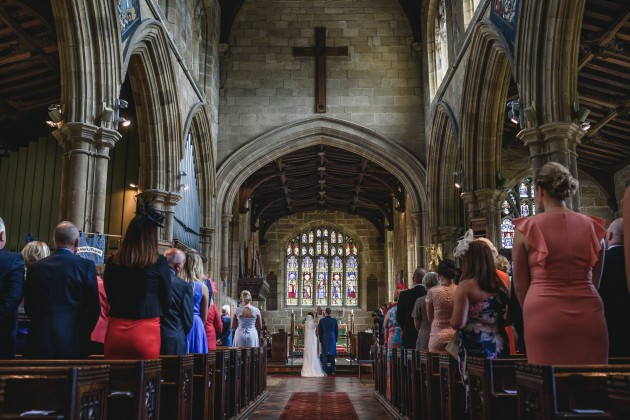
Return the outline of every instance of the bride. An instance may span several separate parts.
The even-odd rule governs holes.
[[[321,363],[318,354],[318,345],[316,335],[317,324],[314,320],[313,313],[309,312],[306,318],[304,333],[304,349],[303,364],[301,372],[301,377],[322,377],[326,376],[322,369]]]

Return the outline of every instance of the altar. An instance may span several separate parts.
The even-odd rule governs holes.
[[[351,342],[348,324],[342,323],[338,323],[338,339],[336,344],[337,354],[340,355],[347,355],[351,354]],[[303,354],[304,340],[304,332],[305,324],[297,324],[293,348],[293,352],[299,355]]]

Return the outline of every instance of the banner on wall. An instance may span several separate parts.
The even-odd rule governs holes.
[[[95,234],[90,237],[85,232],[81,232],[79,239],[79,246],[77,249],[76,255],[89,260],[93,261],[95,265],[104,264],[105,246],[105,235],[101,234]]]
[[[493,0],[490,13],[490,19],[501,31],[505,37],[511,49],[513,50],[516,39],[516,34],[518,19],[518,14],[521,0]]]

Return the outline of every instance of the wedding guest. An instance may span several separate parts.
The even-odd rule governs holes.
[[[222,327],[220,335],[218,337],[216,344],[218,346],[232,347],[232,332],[231,327],[230,308],[227,304],[221,307],[221,315]]]
[[[104,345],[108,322],[109,312],[109,305],[102,278],[104,274],[104,264],[100,264],[96,266],[98,290],[101,309],[97,323],[91,335],[91,354],[104,354]]]
[[[608,248],[605,255],[601,284],[598,290],[604,304],[604,310],[609,338],[609,357],[630,357],[630,337],[627,330],[627,320],[630,313],[630,294],[627,287],[625,275],[623,219],[619,218],[611,223],[607,231],[607,242]]]
[[[31,241],[22,249],[21,253],[24,260],[24,268],[25,272],[33,263],[49,256],[50,254],[50,249],[46,243],[39,241]],[[24,347],[28,333],[29,320],[25,313],[24,305],[24,301],[22,300],[18,308],[18,320],[16,344],[16,349],[18,353],[23,353]]]
[[[258,331],[262,331],[262,319],[260,310],[251,304],[252,300],[251,292],[244,290],[241,293],[241,306],[236,308],[232,323],[232,327],[235,331],[234,344],[235,347],[259,347],[260,340]]]
[[[426,273],[425,268],[418,267],[414,272],[412,277],[414,284],[414,288],[400,292],[400,296],[398,300],[398,308],[396,314],[396,320],[402,329],[402,339],[403,347],[407,349],[415,349],[418,333],[415,327],[412,313],[415,303],[418,298],[427,294],[426,289],[422,283],[422,279]]]
[[[606,364],[608,359],[608,337],[602,301],[597,291],[602,268],[604,248],[601,244],[606,233],[603,220],[574,212],[567,207],[566,202],[578,189],[578,183],[566,168],[559,164],[551,162],[543,165],[534,176],[536,207],[544,212],[531,217],[515,219],[515,234],[513,251],[513,278],[516,293],[523,309],[525,342],[527,346],[527,358],[529,363],[546,365],[567,364]]]
[[[432,352],[444,351],[448,343],[456,332],[450,325],[450,320],[452,315],[455,293],[457,287],[452,280],[459,274],[455,262],[449,259],[445,259],[439,263],[437,271],[440,283],[427,292],[425,301],[428,322],[431,326],[431,331],[429,336],[428,349]]]
[[[400,291],[401,292],[404,290],[408,290],[408,287],[405,281],[404,271],[402,270],[401,270],[396,274],[395,279],[395,284],[396,290]]]
[[[24,265],[23,256],[19,253],[9,252],[4,250],[7,240],[7,234],[4,221],[0,217],[0,359],[11,359],[15,358],[16,346],[16,339],[18,323],[18,307],[23,298]]]
[[[630,223],[626,223],[623,228],[624,240],[624,249],[625,263],[626,267],[630,267]],[[625,192],[623,202],[623,215],[626,220],[630,220],[630,186],[628,186]],[[628,291],[630,291],[630,270],[626,270],[626,274],[627,284]]]
[[[171,291],[169,267],[166,258],[158,254],[157,228],[162,225],[158,214],[153,214],[151,207],[147,209],[139,208],[136,215],[129,224],[121,242],[117,253],[106,261],[103,278],[104,287],[109,305],[109,314],[104,343],[104,356],[109,359],[155,359],[159,357],[161,344],[160,329],[160,317],[169,311],[171,299]]]
[[[398,299],[396,296],[395,301],[389,308],[384,318],[383,324],[384,332],[384,340],[387,350],[386,377],[386,396],[391,402],[391,364],[392,348],[400,348],[403,346],[402,337],[403,332],[397,321]]]
[[[24,286],[25,310],[31,321],[25,347],[25,356],[32,358],[77,358],[88,357],[90,350],[90,335],[98,319],[100,307],[94,262],[75,256],[79,241],[79,230],[70,222],[64,221],[57,225],[53,234],[55,254],[34,263],[28,269]]]
[[[187,342],[186,353],[208,353],[208,338],[206,333],[209,304],[209,292],[208,288],[204,282],[203,262],[199,253],[195,251],[191,251],[186,254],[186,269],[182,271],[182,278],[193,286],[193,313],[194,313],[192,326],[187,335]],[[212,342],[217,343],[214,335]]]
[[[216,305],[212,301],[209,307],[205,324],[205,331],[209,350],[216,350],[217,345],[222,345],[218,343],[218,336],[222,333],[223,323],[222,318]],[[228,316],[228,325],[230,320]]]
[[[170,270],[170,275],[172,295],[171,304],[169,310],[164,314],[160,320],[161,344],[160,354],[173,355],[180,355],[186,353],[187,345],[187,336],[192,327],[194,320],[194,308],[193,287],[180,277],[185,269],[186,261],[186,256],[181,250],[174,248],[169,248],[164,254],[167,259]]]
[[[416,350],[428,349],[429,339],[431,328],[431,324],[428,320],[426,308],[426,296],[422,296],[416,300],[416,303],[412,315],[414,319],[414,324],[418,332],[418,336],[416,344]],[[428,272],[423,278],[422,282],[428,293],[430,289],[439,284],[439,275],[435,272]]]

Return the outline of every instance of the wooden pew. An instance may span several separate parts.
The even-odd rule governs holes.
[[[611,419],[616,420],[625,420],[630,419],[630,375],[612,375],[608,377],[607,386],[610,405]]]
[[[422,419],[426,420],[441,419],[440,385],[440,376],[439,359],[440,353],[432,353],[427,350],[420,350],[420,357],[421,392],[423,405],[422,408]]]
[[[230,365],[230,358],[231,354],[228,347],[223,347],[215,351],[215,388],[214,411],[214,419],[219,420],[224,420],[228,418],[228,403],[230,383],[229,369]]]
[[[462,379],[459,370],[458,361],[453,358],[449,353],[441,352],[439,356],[440,392],[441,402],[441,411],[443,420],[463,420],[465,417],[465,391]]]
[[[391,348],[390,351],[389,366],[390,378],[389,378],[391,394],[390,403],[395,409],[399,409],[399,401],[400,397],[399,388],[400,383],[399,380],[399,370],[398,366],[399,362],[399,348]]]
[[[202,419],[214,419],[215,375],[216,361],[214,351],[207,354],[194,354],[193,389],[193,419],[197,420]]]
[[[422,397],[420,387],[421,387],[420,383],[419,356],[419,352],[415,350],[407,351],[408,378],[409,390],[409,400],[408,417],[413,420],[420,419],[421,417]]]
[[[251,356],[252,348],[240,348],[241,364],[241,372],[240,403],[240,409],[245,410],[248,406],[250,402],[250,381],[254,381],[256,378],[252,375],[251,368]]]
[[[516,363],[517,412],[520,419],[598,418],[609,418],[610,403],[606,386],[607,376],[614,375],[627,375],[630,371],[630,365],[591,365],[569,366],[545,366]],[[597,410],[590,412],[581,412],[577,410]]]
[[[516,362],[524,363],[527,359],[520,357],[514,357],[494,359],[489,359],[474,357],[468,357],[467,365],[470,394],[470,419],[476,419],[487,420],[509,418],[514,416],[516,412]]]
[[[194,357],[192,353],[179,356],[173,356],[161,355],[162,367],[162,379],[160,392],[161,396],[160,401],[160,415],[162,419],[185,420],[191,419],[193,414],[193,388],[194,366]]]
[[[262,346],[257,348],[252,348],[251,357],[251,374],[249,382],[250,382],[250,399],[253,401],[259,396],[261,395],[260,389],[261,379],[261,375],[264,373],[260,370],[259,359],[261,354],[264,348]]]
[[[0,369],[6,367],[83,367],[107,365],[110,369],[108,405],[108,418],[112,420],[127,419],[152,420],[159,419],[160,405],[160,389],[162,366],[161,360],[105,360],[101,356],[88,359],[66,360],[46,360],[28,359],[0,360]]]
[[[397,364],[398,386],[398,396],[397,401],[398,403],[397,408],[403,416],[408,416],[408,407],[409,401],[408,390],[409,392],[408,383],[407,349],[399,348],[397,354]]]
[[[241,353],[239,348],[231,348],[230,351],[229,378],[230,376],[229,389],[228,412],[230,418],[238,416],[240,412],[241,406],[240,396],[241,392]]]
[[[0,379],[4,384],[4,401],[1,419],[24,418],[32,417],[20,417],[20,413],[33,410],[40,410],[51,411],[52,415],[39,418],[61,418],[65,420],[81,420],[86,419],[103,420],[107,419],[107,408],[109,381],[109,366],[60,367],[50,366],[41,367],[35,366],[1,366],[0,371]]]

